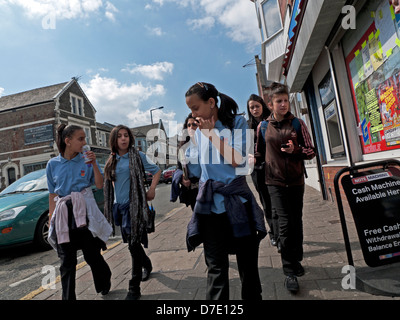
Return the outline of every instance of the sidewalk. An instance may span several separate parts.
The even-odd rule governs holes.
[[[342,279],[347,275],[341,273],[343,267],[347,265],[347,258],[338,211],[335,203],[322,200],[321,194],[307,185],[304,202],[304,258],[303,263],[306,273],[299,279],[300,291],[295,295],[290,294],[283,286],[284,278],[281,267],[280,256],[267,238],[260,243],[259,268],[264,300],[400,300],[389,296],[375,295],[353,289],[342,289]],[[141,284],[142,295],[141,300],[205,300],[206,266],[204,260],[203,247],[196,248],[195,252],[187,252],[185,240],[187,224],[191,216],[190,209],[177,203],[178,208],[163,220],[156,225],[156,232],[149,235],[149,247],[146,251],[152,260],[153,270],[149,280]],[[127,244],[119,243],[103,254],[112,271],[112,287],[108,295],[104,296],[95,292],[90,269],[85,263],[77,272],[76,291],[78,300],[122,300],[126,297],[131,271],[131,260]],[[231,255],[230,276],[230,299],[240,301],[240,281],[235,258]],[[61,300],[61,283],[57,282],[56,289],[39,289],[24,298],[32,300]],[[357,246],[358,240],[351,218],[347,221],[355,266],[365,266],[361,251]],[[254,185],[250,181],[249,186],[254,190]]]

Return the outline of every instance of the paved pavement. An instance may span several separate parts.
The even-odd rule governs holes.
[[[371,294],[362,290],[342,288],[342,280],[348,273],[342,273],[342,268],[347,265],[347,258],[338,211],[335,203],[322,200],[321,194],[307,185],[304,204],[304,258],[303,263],[306,273],[299,280],[300,290],[296,295],[290,294],[283,286],[284,278],[281,267],[280,256],[267,238],[260,243],[259,267],[264,300],[399,300],[399,297]],[[206,266],[204,260],[203,247],[199,247],[193,252],[187,253],[185,240],[187,224],[191,216],[190,209],[178,203],[177,208],[156,225],[156,232],[149,236],[149,246],[146,250],[153,263],[153,270],[149,280],[141,284],[142,295],[141,300],[205,300]],[[78,300],[122,300],[126,297],[131,271],[131,260],[127,245],[123,243],[118,243],[103,254],[112,271],[112,287],[108,295],[104,296],[95,292],[89,266],[84,263],[78,266],[76,291]],[[61,300],[61,285],[58,279],[54,289],[40,288],[22,299],[28,300]],[[235,257],[230,257],[230,299],[240,300],[240,282]],[[365,267],[351,216],[347,221],[356,269]],[[396,279],[388,279],[399,287]],[[250,187],[254,189],[253,183],[249,182]],[[344,285],[352,282],[344,280]]]

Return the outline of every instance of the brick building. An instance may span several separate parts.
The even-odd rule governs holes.
[[[86,132],[87,142],[96,153],[100,164],[104,164],[109,152],[107,145],[112,125],[102,125],[96,122],[96,110],[74,77],[70,81],[6,96],[0,98],[0,190],[19,178],[28,173],[45,167],[48,160],[58,154],[55,138],[57,126],[62,123],[80,125]]]

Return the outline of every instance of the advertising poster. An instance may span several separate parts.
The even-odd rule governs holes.
[[[353,97],[363,154],[367,154],[400,148],[400,46],[400,31],[399,27],[400,15],[395,15],[392,6],[385,0],[378,4],[376,11],[370,13],[372,23],[346,58],[347,71],[352,88]]]
[[[342,177],[341,182],[351,209],[364,259],[367,265],[371,267],[376,267],[400,261],[400,171],[394,167],[387,170],[379,169],[365,171]]]
[[[380,112],[382,119],[383,127],[386,143],[389,146],[396,145],[400,145],[400,110],[398,86],[396,84],[396,80],[399,76],[399,72],[398,74],[387,80],[383,83],[377,88],[377,92],[379,97],[379,106]]]

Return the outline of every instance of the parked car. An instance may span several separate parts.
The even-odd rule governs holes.
[[[172,166],[162,171],[160,179],[161,182],[167,183],[172,182],[172,178],[173,174],[176,170],[177,169],[176,166]]]
[[[146,178],[146,182],[149,184],[151,184],[153,178],[153,174],[147,171],[145,171]]]
[[[48,217],[49,209],[49,192],[47,186],[46,170],[42,169],[28,174],[14,182],[0,193],[0,247],[19,244],[27,242],[33,242],[39,249],[46,250],[51,248],[47,240],[49,225]],[[97,203],[102,213],[104,209],[104,197],[102,189],[98,189],[93,186],[92,189]]]

